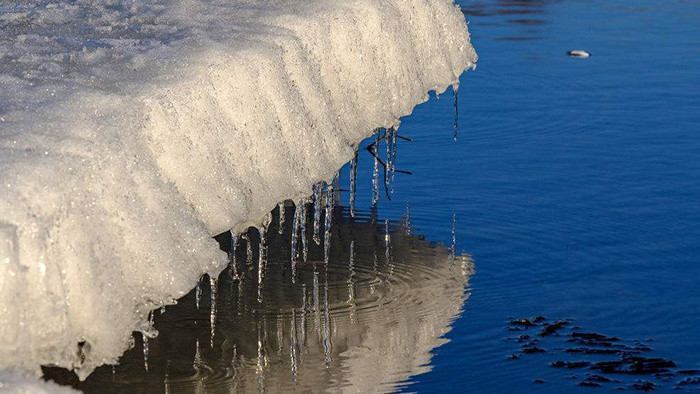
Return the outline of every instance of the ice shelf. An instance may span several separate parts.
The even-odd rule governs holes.
[[[98,365],[113,363],[132,345],[132,330],[147,330],[147,312],[183,296],[205,272],[217,275],[227,262],[212,236],[230,229],[236,232],[259,223],[279,201],[308,196],[314,183],[329,179],[352,155],[358,143],[376,128],[394,126],[433,90],[440,92],[459,81],[460,74],[477,62],[464,17],[451,0],[50,0],[38,1],[10,0],[0,3],[0,307],[0,369],[20,369],[40,374],[40,365],[55,365],[75,370],[82,380]]]

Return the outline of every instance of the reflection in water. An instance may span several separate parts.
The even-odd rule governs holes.
[[[547,23],[542,14],[546,13],[544,7],[548,2],[548,0],[501,0],[487,3],[477,2],[467,2],[462,11],[474,25],[491,26],[505,24],[522,27],[516,35],[501,36],[491,37],[495,40],[500,41],[520,41],[541,40],[545,38],[541,36],[542,30],[536,28]],[[479,29],[475,29],[472,35],[478,36]],[[512,16],[508,20],[503,17]]]
[[[452,256],[451,250],[413,235],[406,218],[399,222],[377,221],[358,211],[352,221],[339,206],[333,210],[333,228],[329,236],[328,264],[324,264],[326,239],[308,243],[308,261],[297,263],[294,283],[289,259],[292,225],[275,232],[281,220],[277,211],[266,237],[265,247],[258,248],[260,233],[252,231],[239,239],[233,260],[239,263],[222,273],[218,281],[203,280],[198,287],[165,311],[152,313],[159,335],[144,341],[141,334],[136,334],[136,345],[122,357],[118,366],[98,368],[85,382],[78,382],[74,375],[64,370],[45,368],[46,377],[62,383],[73,385],[87,392],[192,393],[222,393],[235,391],[328,390],[373,392],[394,390],[410,376],[428,371],[432,349],[446,342],[442,336],[450,330],[451,323],[460,312],[467,295],[465,290],[474,266],[468,256]],[[291,224],[294,209],[288,205],[280,217]],[[314,238],[317,230],[307,225],[306,237]],[[225,249],[231,245],[231,237],[219,239]]]

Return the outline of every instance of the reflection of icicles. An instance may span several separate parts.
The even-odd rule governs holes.
[[[320,229],[321,207],[323,186],[323,182],[318,182],[320,183],[315,184],[313,188],[313,227],[313,239],[316,244],[320,246]]]
[[[308,210],[307,208],[307,204],[305,201],[301,203],[300,216],[299,218],[300,222],[300,233],[302,248],[302,257],[304,262],[306,262],[308,257],[308,243],[306,227],[307,221],[307,214]]]
[[[357,181],[356,180],[357,176],[358,158],[358,151],[356,148],[353,158],[351,162],[350,177],[350,186],[349,207],[350,217],[353,218],[355,217],[356,185]]]
[[[236,258],[237,242],[237,236],[231,231],[231,244],[229,252],[229,258],[231,269],[231,278],[234,280],[238,280],[239,276]]]
[[[458,88],[459,84],[453,84],[452,87],[454,99],[454,141],[457,141],[458,137]]]
[[[324,261],[327,266],[329,259],[331,237],[332,215],[333,208],[334,204],[334,200],[333,187],[334,182],[333,182],[327,186],[326,191],[325,223],[324,234]]]
[[[347,303],[350,307],[350,319],[353,324],[355,321],[355,311],[356,307],[355,302],[355,286],[354,282],[356,273],[355,272],[354,262],[355,254],[354,248],[356,240],[352,239],[350,244],[349,261],[349,276],[347,281],[348,287],[348,299]]]
[[[313,275],[313,309],[311,309],[315,312],[319,312],[319,303],[320,305],[319,296],[319,275],[315,268],[314,270]]]
[[[170,380],[169,376],[170,360],[168,360],[166,364],[164,379],[164,394],[170,394]]]
[[[193,368],[195,371],[197,377],[196,382],[195,393],[204,393],[204,381],[202,372],[204,364],[200,348],[199,339],[196,339],[196,349],[193,364]]]
[[[276,316],[277,338],[277,346],[278,344],[277,352],[277,356],[280,361],[282,358],[283,347],[284,337],[284,324],[283,315],[280,314]]]
[[[314,327],[316,331],[318,340],[322,341],[323,335],[321,316],[320,301],[320,294],[319,275],[318,271],[314,267],[313,278],[313,305],[312,310],[314,313]]]
[[[258,387],[258,392],[260,393],[264,392],[264,377],[263,375],[265,363],[263,348],[263,341],[261,335],[261,331],[260,322],[258,322],[258,332],[257,351],[257,355],[256,372]]]
[[[267,261],[267,255],[266,232],[266,227],[264,226],[259,229],[260,235],[259,251],[258,272],[258,297],[257,299],[260,304],[262,301],[262,294],[264,275],[266,267]]]
[[[331,335],[330,326],[330,318],[328,296],[328,279],[326,273],[326,277],[324,287],[324,308],[323,337],[324,359],[324,363],[327,369],[330,367],[332,347]]]
[[[301,338],[299,342],[299,354],[304,354],[304,349],[306,342],[306,313],[308,308],[307,305],[307,295],[306,284],[302,284],[302,293],[303,295],[302,300],[302,304],[300,322],[301,328],[300,326]]]
[[[160,314],[161,314],[165,313],[166,309],[165,305],[164,307],[163,305],[160,309]]]
[[[202,291],[201,284],[202,279],[201,276],[199,280],[197,283],[195,291],[195,301],[196,309],[198,309],[200,308],[200,304]]]
[[[300,207],[301,202],[296,202],[295,209],[293,218],[291,238],[291,256],[290,256],[292,275],[292,282],[295,282],[296,271],[297,243],[297,237],[299,225]]]
[[[412,230],[411,227],[410,211],[410,207],[408,202],[406,202],[406,207],[405,214],[403,218],[403,224],[402,222],[403,227],[403,231],[405,235],[411,235]]]
[[[388,249],[390,245],[390,237],[389,220],[387,219],[385,219],[385,245],[387,249],[387,253],[388,253]]]
[[[210,301],[211,299],[210,308],[210,347],[213,348],[214,344],[215,329],[216,319],[216,308],[217,286],[217,278],[214,276],[210,276]]]
[[[455,257],[456,253],[456,242],[457,244],[456,235],[456,220],[457,222],[456,214],[453,214],[452,227],[452,245],[450,251],[450,255],[453,262],[454,262]]]
[[[285,205],[284,201],[283,201],[278,204],[279,219],[278,230],[278,234],[282,234],[284,230],[285,216]]]
[[[295,310],[296,309],[292,308],[291,322],[290,343],[290,352],[291,370],[293,381],[296,384],[297,376],[297,345],[296,322],[296,317]]]
[[[196,339],[196,347],[195,354],[193,362],[193,368],[196,372],[198,376],[201,373],[202,359],[199,341],[199,339]]]
[[[390,232],[389,221],[387,218],[385,221],[385,260],[389,267],[389,273],[393,275],[394,264],[391,255],[391,243]]]

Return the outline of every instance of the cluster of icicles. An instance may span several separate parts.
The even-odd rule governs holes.
[[[299,261],[307,262],[309,240],[307,234],[307,223],[310,215],[313,219],[311,239],[319,247],[323,241],[324,265],[328,265],[330,252],[333,211],[340,203],[340,172],[336,172],[330,184],[322,181],[313,185],[311,196],[294,202],[294,213],[291,225],[291,281],[296,284],[296,269]],[[396,172],[412,174],[408,171],[403,171],[396,168],[397,143],[399,139],[411,142],[409,138],[399,135],[397,127],[375,129],[374,140],[365,148],[373,157],[371,208],[373,222],[376,221],[381,189],[380,171],[383,171],[383,187],[385,195],[389,200],[393,192]],[[249,267],[253,266],[254,257],[251,233],[252,227],[240,234],[231,233],[231,242],[229,252],[229,267],[223,272],[228,272],[235,281],[245,280],[241,263]],[[256,229],[259,235],[257,271],[258,303],[263,301],[262,291],[268,251],[266,241],[266,234],[272,221],[273,211],[268,213],[261,227]],[[349,216],[354,219],[357,196],[357,176],[359,149],[356,149],[350,164],[349,195]],[[210,307],[211,346],[213,346],[216,316],[217,276],[209,276],[210,294],[211,294]],[[153,310],[149,316],[148,328],[142,329],[144,365],[148,371],[148,339],[156,336],[157,332],[153,327]],[[281,235],[284,231],[287,206],[284,201],[278,204],[279,225],[277,230]],[[236,256],[241,239],[246,245],[246,262],[238,262]],[[202,293],[203,275],[195,289],[195,298],[196,308],[200,308]],[[385,140],[386,150],[385,159],[380,158],[380,144]],[[164,313],[166,307],[161,307],[159,313]]]
[[[294,202],[294,213],[291,225],[291,254],[290,259],[292,284],[296,282],[296,268],[299,261],[307,262],[308,252],[307,224],[309,215],[313,215],[313,227],[312,240],[316,245],[321,246],[321,231],[323,230],[324,265],[328,265],[330,252],[333,209],[340,204],[340,173],[338,170],[329,184],[323,181],[313,184],[311,196]],[[376,221],[381,192],[379,171],[383,171],[383,188],[386,196],[389,200],[394,191],[396,173],[412,174],[410,171],[398,170],[396,166],[397,143],[399,139],[407,141],[412,140],[399,134],[398,127],[380,128],[374,130],[374,140],[365,148],[373,157],[371,208],[372,222]],[[244,240],[246,249],[246,266],[252,266],[254,257],[250,233],[252,227],[240,234],[231,233],[231,244],[229,252],[229,265],[227,269],[234,281],[243,280],[243,271],[236,260],[236,256],[239,240]],[[267,258],[266,234],[272,219],[273,212],[269,212],[258,230],[259,236],[257,274],[258,303],[263,301],[262,291]],[[349,195],[349,216],[354,219],[357,196],[357,174],[359,149],[356,149],[350,164]],[[217,277],[209,276],[211,300],[210,324],[211,328],[211,345],[213,346],[216,316]],[[149,316],[148,327],[142,330],[144,359],[145,367],[148,371],[148,338],[154,338],[158,333],[153,327],[153,310]],[[454,141],[458,140],[458,84],[453,84],[452,89],[454,100]],[[284,200],[277,205],[279,220],[278,233],[283,234],[285,226],[286,205]],[[456,215],[453,215],[451,256],[454,260],[456,254]],[[203,278],[209,275],[203,275],[195,289],[196,308],[200,308]],[[380,144],[385,140],[386,150],[385,161],[380,158]],[[410,232],[410,223],[406,223],[406,229]],[[164,313],[166,307],[161,307],[159,313]],[[408,205],[405,220],[409,218]],[[387,243],[388,241],[388,220],[387,223]],[[323,224],[321,216],[323,211]]]

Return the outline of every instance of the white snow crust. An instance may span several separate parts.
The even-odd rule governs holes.
[[[44,381],[40,379],[36,379],[34,375],[23,370],[0,370],[0,394],[76,394],[81,393],[69,387],[59,385],[50,381]]]
[[[146,330],[149,310],[172,302],[189,291],[204,272],[217,274],[227,263],[212,236],[231,229],[235,232],[260,224],[277,202],[309,195],[313,183],[328,179],[352,156],[357,144],[375,128],[394,126],[433,90],[440,92],[458,81],[459,75],[477,62],[463,15],[451,0],[7,0],[0,3],[0,301],[0,369],[18,368],[40,374],[40,365],[56,365],[75,370],[84,379],[98,365],[114,363],[132,344],[132,330]]]

